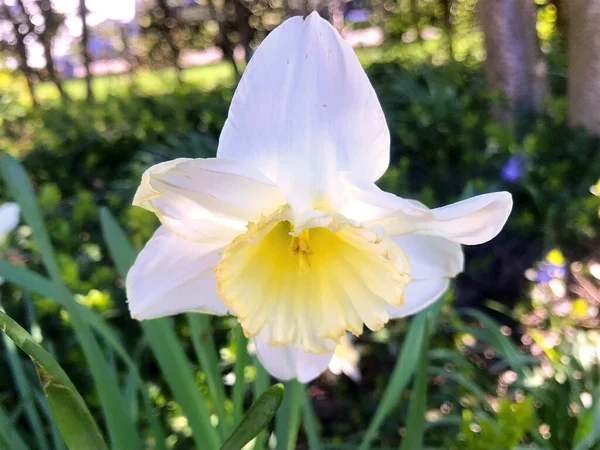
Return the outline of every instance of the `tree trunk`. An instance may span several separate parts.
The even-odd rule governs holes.
[[[334,27],[340,31],[344,26],[344,9],[346,6],[346,2],[343,0],[328,0],[320,3],[318,11],[322,17],[327,19]]]
[[[21,71],[27,74],[25,76],[27,83],[28,90],[31,98],[32,104],[35,107],[39,106],[39,104],[35,91],[34,79],[33,81],[34,75],[33,70],[29,67],[28,63],[22,64],[24,63],[20,62]]]
[[[285,9],[286,13],[286,17],[301,16],[306,16],[310,9],[311,5],[309,5],[309,0],[284,0]]]
[[[570,122],[574,125],[581,125],[589,132],[596,135],[600,135],[600,0],[568,0],[569,33],[568,54],[569,63],[568,72],[568,98]]]
[[[177,20],[174,16],[166,0],[157,0],[157,4],[163,13],[163,35],[166,42],[170,49],[174,66],[176,70],[177,79],[180,84],[182,80],[181,76],[182,68],[179,62],[180,50],[176,42],[175,35],[175,25],[177,24]]]
[[[252,15],[251,11],[247,7],[241,0],[233,0],[235,13],[236,28],[240,36],[240,42],[244,49],[246,62],[248,63],[252,56],[253,50],[251,46],[251,43],[254,36],[254,30],[250,25],[249,20]]]
[[[90,67],[91,65],[91,59],[89,51],[89,29],[87,23],[87,9],[85,0],[79,0],[79,13],[82,24],[82,39],[81,37],[82,53],[86,75],[85,73],[86,89],[86,100],[91,103],[94,99],[94,96],[92,88],[92,75]]]
[[[26,80],[32,103],[35,107],[39,105],[35,91],[34,79],[35,75],[34,71],[29,65],[27,57],[27,50],[25,42],[25,37],[28,32],[21,28],[21,24],[2,0],[0,0],[0,5],[2,13],[11,23],[13,28],[13,32],[15,37],[15,48],[17,53],[19,68]]]
[[[123,55],[129,65],[128,75],[132,87],[136,86],[135,85],[135,69],[139,64],[131,49],[130,41],[127,29],[125,24],[120,27],[121,36],[123,47]]]
[[[441,0],[441,5],[443,9],[443,20],[444,28],[447,40],[448,50],[448,56],[450,61],[454,61],[453,42],[452,12],[452,0]]]
[[[46,60],[46,67],[49,76],[51,80],[55,85],[63,101],[67,101],[70,99],[64,88],[62,81],[55,67],[52,52],[52,38],[46,39],[42,37],[42,43],[44,51],[44,56]]]
[[[233,44],[229,38],[227,26],[227,21],[224,10],[227,8],[227,2],[232,0],[226,0],[223,6],[223,11],[218,11],[214,3],[214,0],[209,0],[208,3],[211,16],[213,20],[217,22],[218,26],[218,32],[215,43],[221,50],[223,54],[223,58],[231,64],[237,81],[241,80],[241,73],[235,60]]]
[[[42,45],[44,52],[44,57],[46,61],[46,69],[51,80],[55,85],[60,94],[62,100],[65,101],[69,100],[69,95],[65,92],[62,81],[55,67],[52,51],[52,44],[53,38],[58,28],[58,24],[55,23],[56,17],[51,4],[50,0],[38,0],[38,5],[44,20],[44,28],[42,32],[38,33],[39,39]],[[18,0],[18,2],[26,14],[26,12],[22,0]]]
[[[536,6],[533,0],[480,0],[478,7],[480,20],[484,33],[487,56],[485,67],[489,86],[492,90],[499,90],[505,97],[508,104],[504,107],[496,107],[493,112],[495,119],[501,122],[514,122],[521,126],[526,118],[539,111],[547,89],[547,68],[540,50],[536,28]]]

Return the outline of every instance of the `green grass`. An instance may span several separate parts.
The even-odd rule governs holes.
[[[213,64],[186,68],[183,72],[183,79],[185,83],[203,90],[209,90],[221,85],[231,85],[234,81],[233,69],[229,63],[221,61]],[[157,95],[165,94],[173,91],[177,84],[175,71],[172,67],[159,70],[141,70],[135,73],[135,83],[136,89],[139,93]],[[94,77],[92,82],[94,94],[97,101],[104,101],[110,95],[127,95],[131,86],[131,81],[128,74],[115,74]],[[363,66],[367,67],[374,62],[384,59],[390,59],[390,50],[376,47],[370,48],[357,48],[356,53]],[[86,93],[85,79],[67,79],[64,83],[67,92],[72,99],[79,100],[85,99]],[[52,82],[43,82],[36,85],[36,92],[40,102],[59,100],[59,93]],[[29,105],[31,102],[24,83],[19,83],[23,88],[21,92],[21,103]],[[409,46],[402,46],[400,53],[406,53]]]
[[[201,89],[209,90],[219,85],[230,84],[234,81],[232,67],[225,61],[208,65],[186,68],[183,72],[183,81]],[[152,94],[162,94],[172,92],[176,84],[175,70],[171,68],[153,71],[140,71],[135,74],[135,82],[137,90],[141,93]],[[112,75],[98,76],[93,78],[93,91],[97,100],[102,101],[110,95],[127,95],[131,83],[128,74],[116,74]],[[68,94],[74,99],[84,99],[86,94],[85,80],[81,79],[70,79],[65,81],[65,88]],[[36,85],[36,92],[40,101],[55,100],[59,98],[59,94],[55,86],[49,82],[44,82]],[[28,93],[24,90],[21,95],[22,103],[29,104],[30,100]]]
[[[390,40],[380,47],[359,48],[355,49],[357,56],[365,68],[378,61],[398,60],[405,62],[411,61],[418,63],[433,61],[441,62],[447,60],[446,49],[441,39],[425,41],[420,41],[409,44],[404,44]],[[186,68],[183,72],[183,79],[185,83],[203,90],[209,90],[221,85],[231,85],[234,81],[233,69],[229,63],[221,61],[213,64]],[[135,75],[135,84],[138,92],[144,94],[160,95],[172,92],[177,85],[175,71],[172,67],[159,70],[140,70]],[[99,76],[93,77],[93,89],[96,100],[103,101],[110,95],[127,95],[132,82],[127,74],[110,75]],[[478,54],[473,48],[480,48],[480,43],[476,37],[455,39],[454,43],[455,51],[460,60],[464,58],[463,54],[474,54],[477,58]],[[82,100],[86,97],[85,79],[70,79],[65,81],[65,89],[72,99]],[[39,101],[44,102],[59,99],[59,94],[55,86],[50,82],[43,82],[36,85],[36,91]],[[28,106],[31,102],[23,81],[21,85],[21,102]]]

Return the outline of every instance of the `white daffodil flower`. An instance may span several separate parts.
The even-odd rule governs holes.
[[[20,206],[16,203],[11,202],[7,202],[0,206],[0,237],[6,235],[15,229],[19,223],[20,217]]]
[[[389,167],[389,133],[379,101],[353,50],[330,24],[314,13],[307,18],[293,17],[273,31],[256,51],[236,91],[220,139],[216,159],[178,159],[156,165],[145,172],[133,203],[156,213],[162,224],[138,257],[126,280],[131,315],[140,320],[189,311],[236,315],[246,334],[254,340],[259,358],[270,373],[279,378],[309,382],[326,369],[337,344],[347,331],[360,336],[364,325],[375,331],[391,319],[411,315],[431,304],[446,291],[450,279],[463,270],[463,255],[460,244],[480,244],[497,236],[512,209],[512,197],[506,192],[486,194],[437,209],[381,191],[374,183]]]

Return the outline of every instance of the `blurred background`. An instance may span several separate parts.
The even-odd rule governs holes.
[[[236,83],[261,40],[287,17],[319,11],[356,50],[382,103],[392,137],[391,167],[379,183],[384,189],[435,207],[484,192],[509,190],[516,205],[504,231],[489,244],[466,249],[467,266],[445,298],[429,352],[426,441],[430,448],[488,450],[534,446],[548,449],[599,448],[597,441],[585,440],[600,422],[596,401],[600,379],[600,253],[598,232],[600,223],[600,0],[0,0],[0,150],[20,159],[31,179],[66,283],[81,304],[97,312],[115,331],[138,365],[168,435],[169,449],[194,449],[189,426],[155,362],[148,355],[138,324],[129,319],[123,286],[102,239],[98,208],[108,205],[139,251],[158,225],[152,213],[129,206],[143,171],[152,164],[177,157],[213,157]],[[389,380],[407,329],[407,321],[394,321],[384,329],[347,342],[333,360],[331,368],[307,389],[328,448],[356,448]],[[51,350],[80,389],[95,415],[100,407],[68,314],[50,299],[7,283],[0,285],[1,305]],[[41,448],[23,407],[18,375],[10,363],[10,348],[5,344],[0,355],[0,385],[0,405],[32,449]],[[29,227],[23,224],[0,238],[0,258],[45,273]],[[236,356],[230,317],[211,321],[224,381],[230,384]],[[409,402],[399,402],[376,434],[375,448],[396,448],[405,430]],[[192,352],[187,322],[174,319],[186,352]],[[203,371],[196,366],[196,382],[204,393],[208,389]],[[298,449],[310,448],[303,431],[296,444]],[[0,183],[0,205],[12,199]],[[115,362],[115,377],[124,377],[127,371]],[[255,375],[249,363],[244,376],[249,383]]]

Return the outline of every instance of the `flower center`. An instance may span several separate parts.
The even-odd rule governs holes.
[[[218,290],[223,300],[238,318],[248,336],[259,336],[272,345],[294,345],[306,351],[321,353],[331,350],[347,331],[360,336],[364,325],[374,330],[381,328],[389,320],[386,305],[402,306],[404,287],[410,280],[408,260],[398,246],[380,232],[351,223],[341,216],[322,214],[312,223],[305,223],[300,231],[288,220],[285,210],[256,224],[249,224],[247,233],[238,237],[224,249],[223,256],[215,271]]]
[[[307,272],[310,267],[310,261],[309,257],[312,253],[309,243],[310,230],[308,229],[301,232],[299,236],[292,236],[290,245],[290,249],[291,253],[299,258],[299,272]]]

